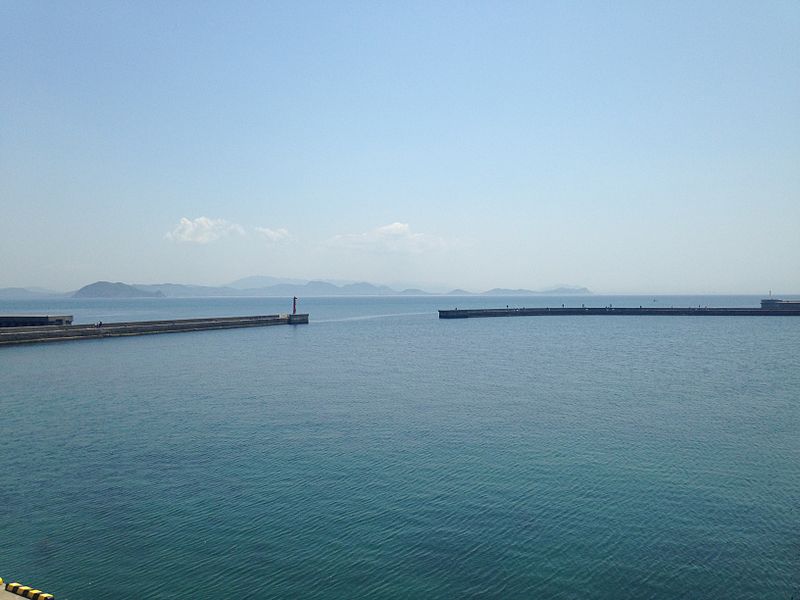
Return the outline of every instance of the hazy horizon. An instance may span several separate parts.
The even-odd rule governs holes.
[[[74,288],[58,288],[40,285],[22,286],[1,286],[0,290],[9,289],[25,289],[36,292],[59,294],[69,294],[93,283],[122,283],[133,286],[176,285],[239,289],[243,291],[267,288],[273,285],[303,285],[316,282],[331,283],[339,287],[352,284],[365,284],[388,287],[397,292],[416,289],[431,295],[447,295],[454,291],[464,291],[473,296],[499,289],[514,291],[524,290],[536,295],[551,295],[558,296],[563,294],[582,296],[589,295],[603,297],[626,296],[636,297],[659,296],[667,297],[672,296],[698,297],[705,296],[725,296],[782,297],[791,298],[800,297],[800,292],[793,290],[772,290],[749,292],[674,292],[666,291],[650,293],[646,292],[635,292],[599,291],[587,288],[588,292],[560,292],[559,289],[581,289],[585,286],[566,284],[556,284],[539,288],[528,288],[521,286],[494,286],[490,288],[467,288],[463,286],[423,285],[399,282],[391,283],[361,280],[342,280],[320,277],[322,278],[297,278],[294,284],[280,283],[247,287],[231,287],[232,282],[201,284],[193,282],[158,281],[147,282],[141,281],[98,280],[87,282]]]
[[[598,294],[800,294],[800,3],[634,2],[554,4],[514,3],[294,4],[0,3],[0,108],[0,257],[0,287],[42,287],[68,291],[95,281],[220,285],[248,276],[346,280],[436,290],[584,286]]]

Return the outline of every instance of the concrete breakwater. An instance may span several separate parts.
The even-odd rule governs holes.
[[[545,308],[517,308],[450,310],[438,310],[440,319],[457,319],[491,317],[550,316],[666,316],[800,316],[800,305],[796,308],[713,308],[709,307],[685,308],[619,308],[607,307],[597,308],[575,307]]]
[[[168,320],[51,326],[13,327],[0,328],[0,346],[42,342],[62,341],[143,335],[161,333],[170,333],[263,326],[305,324],[309,322],[309,314],[285,314],[281,315],[269,315]]]

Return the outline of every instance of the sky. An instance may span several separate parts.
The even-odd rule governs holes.
[[[546,288],[564,283],[603,293],[800,293],[800,2],[713,1],[549,2],[261,2],[33,1],[0,0],[0,287],[36,286],[69,291],[96,280],[224,284],[248,275],[352,280],[433,289]]]

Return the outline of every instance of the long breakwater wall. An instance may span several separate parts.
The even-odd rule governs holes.
[[[162,333],[170,333],[280,325],[308,324],[309,314],[291,314],[289,315],[270,315],[169,320],[68,325],[56,326],[14,327],[0,328],[0,346],[30,343],[79,340],[142,335]]]
[[[449,310],[438,310],[440,319],[457,319],[491,317],[552,316],[707,316],[800,316],[800,308],[780,308],[776,309],[762,308],[711,308],[707,307],[689,308],[614,308],[610,307],[596,308],[572,307],[560,308],[517,308]]]

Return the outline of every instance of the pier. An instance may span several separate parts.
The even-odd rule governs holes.
[[[130,322],[66,325],[49,325],[6,327],[0,328],[0,346],[31,343],[80,340],[143,335],[162,333],[170,333],[266,326],[308,324],[309,314],[281,314],[272,315],[184,319]]]
[[[800,302],[768,299],[761,302],[761,307],[728,308],[724,307],[685,307],[681,308],[641,307],[577,307],[533,308],[465,309],[439,310],[439,319],[458,319],[492,317],[553,316],[800,316]]]

